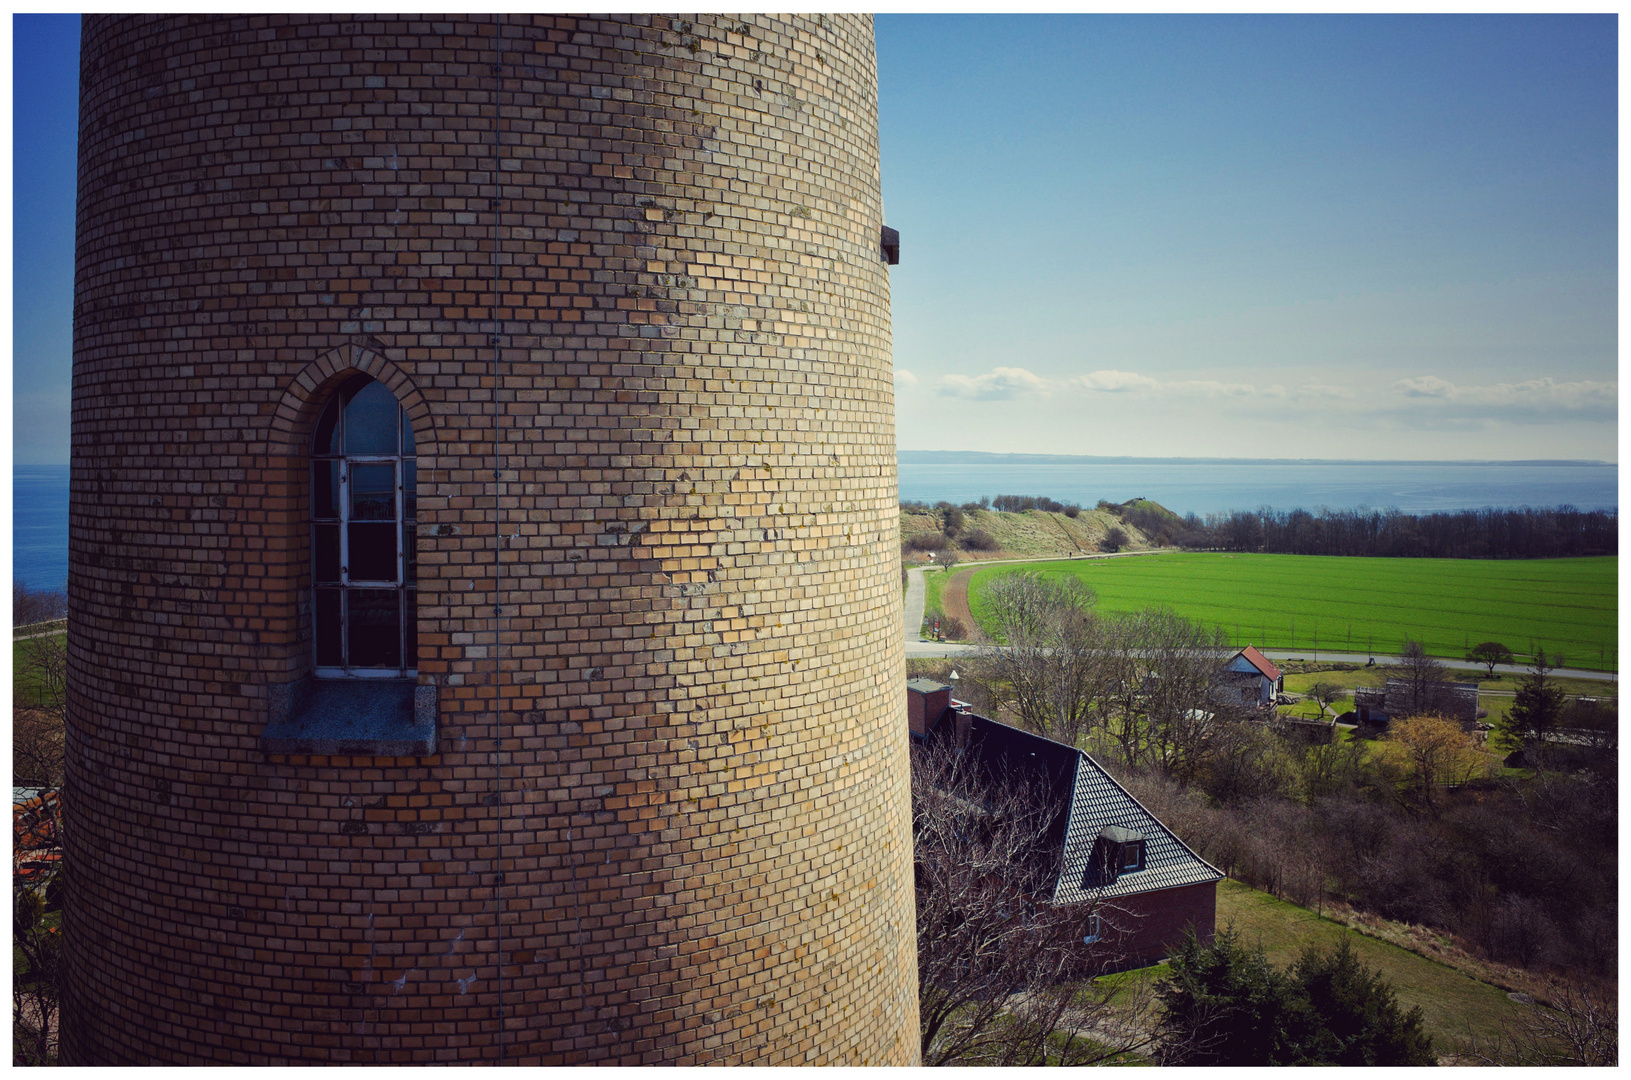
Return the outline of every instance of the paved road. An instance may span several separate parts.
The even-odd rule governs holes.
[[[926,567],[908,568],[908,582],[904,608],[904,632],[908,658],[933,658],[968,655],[978,652],[976,646],[922,640],[921,633],[926,607]],[[1029,557],[995,560],[971,560],[958,564],[957,569],[977,569],[993,565],[1047,561],[1066,561],[1045,557]],[[1177,549],[1155,549],[1117,553],[1083,553],[1072,556],[1070,560],[1122,558],[1169,553]],[[929,567],[943,573],[948,571],[938,567]]]
[[[904,623],[905,638],[908,644],[919,641],[926,607],[926,582],[923,568],[909,568],[907,573],[908,581],[905,600]]]
[[[907,658],[951,658],[978,654],[979,646],[939,642],[908,640],[906,651]],[[1617,674],[1579,669],[1557,669],[1550,673],[1555,676],[1607,682],[1617,682]],[[1322,661],[1364,664],[1369,657],[1365,654],[1329,653],[1322,650],[1317,657]],[[1300,659],[1314,660],[1313,651],[1290,651],[1264,650],[1265,654],[1272,660]],[[1440,661],[1446,668],[1464,670],[1485,670],[1486,665],[1445,659]],[[1497,673],[1522,675],[1528,673],[1528,668],[1517,665],[1496,665]],[[1374,657],[1379,667],[1397,663],[1403,658],[1378,654]]]
[[[1261,650],[1270,660],[1314,660],[1364,664],[1371,657],[1366,654],[1320,651],[1316,654],[1311,650]],[[1554,676],[1610,682],[1617,681],[1617,673],[1577,669],[1558,668],[1549,673]],[[1455,670],[1487,670],[1487,665],[1475,662],[1438,658],[1443,667]],[[1530,670],[1527,666],[1498,664],[1494,667],[1497,674],[1527,675]],[[1374,658],[1378,666],[1401,663],[1402,657],[1377,654]]]
[[[58,627],[57,629],[13,637],[14,642],[19,642],[39,639],[42,638],[62,635],[66,633],[66,627]]]

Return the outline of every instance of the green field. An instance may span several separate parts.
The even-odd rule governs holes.
[[[1114,612],[1166,606],[1193,620],[1219,627],[1236,646],[1250,644],[1281,650],[1395,654],[1407,639],[1421,640],[1431,654],[1460,659],[1471,645],[1491,639],[1509,646],[1522,664],[1536,647],[1565,657],[1569,667],[1617,670],[1617,557],[1541,560],[1443,560],[1247,554],[1181,553],[1141,558],[1042,562],[977,570],[970,583],[970,608],[983,626],[989,616],[984,589],[993,576],[1025,570],[1078,578],[1098,593],[1100,610]]]

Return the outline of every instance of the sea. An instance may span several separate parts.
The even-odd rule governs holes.
[[[1618,510],[1618,465],[1589,463],[1534,464],[1184,461],[1121,463],[900,463],[899,496],[902,501],[964,503],[998,495],[1044,496],[1090,508],[1102,500],[1118,503],[1140,498],[1152,500],[1179,514],[1207,515],[1242,510],[1387,509],[1416,514],[1467,509],[1572,506],[1579,510]]]
[[[14,467],[13,512],[13,579],[35,589],[60,589],[66,586],[68,566],[68,521],[69,465],[41,466]]]
[[[1205,514],[1258,509],[1390,509],[1416,513],[1464,509],[1569,506],[1618,511],[1618,476],[1615,464],[1358,463],[1217,461],[1183,462],[1004,463],[954,464],[902,462],[898,468],[901,501],[965,503],[1003,494],[1041,496],[1091,507],[1101,499],[1119,503],[1136,498],[1149,498],[1180,514]],[[68,556],[68,466],[18,466],[14,469],[13,578],[35,588],[59,589],[66,585]]]

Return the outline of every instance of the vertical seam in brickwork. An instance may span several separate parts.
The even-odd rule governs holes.
[[[502,774],[502,635],[503,619],[502,516],[502,448],[500,432],[501,401],[499,295],[500,133],[500,94],[502,82],[502,14],[494,12],[493,107],[492,197],[490,207],[492,222],[491,268],[492,370],[495,541],[494,545],[493,738],[496,833],[496,976],[498,1023],[498,1062],[506,1063],[505,1031],[504,939],[505,877],[503,856],[505,807]]]

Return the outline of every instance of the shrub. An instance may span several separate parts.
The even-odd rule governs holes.
[[[902,540],[903,550],[907,552],[936,551],[947,544],[947,539],[939,533],[925,532],[917,532],[909,535]]]
[[[1099,543],[1100,550],[1107,552],[1118,552],[1128,543],[1128,536],[1125,531],[1118,526],[1109,529]]]
[[[1065,505],[1063,512],[1069,518],[1074,519],[1078,517],[1081,512],[1081,507],[1077,504],[1072,503]]]
[[[945,640],[960,641],[965,640],[968,635],[967,627],[960,619],[954,616],[946,615],[941,618],[940,625],[941,635]]]
[[[960,536],[959,543],[964,549],[970,551],[995,551],[999,546],[994,538],[986,531],[979,529],[971,529]]]
[[[1166,1063],[1206,1065],[1435,1065],[1431,1040],[1422,1029],[1422,1010],[1401,1011],[1392,988],[1377,971],[1365,969],[1345,936],[1330,953],[1311,945],[1287,974],[1269,966],[1261,947],[1247,949],[1233,931],[1221,931],[1212,946],[1201,946],[1191,933],[1171,959],[1172,974],[1155,990],[1165,1006]]]
[[[964,511],[948,503],[941,506],[944,534],[949,538],[954,538],[962,529],[965,523]]]

